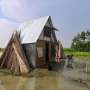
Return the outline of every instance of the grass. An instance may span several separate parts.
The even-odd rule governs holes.
[[[66,55],[69,54],[73,54],[74,56],[75,57],[83,59],[90,59],[90,52],[86,52],[74,51],[70,49],[66,48],[65,47],[64,52]]]
[[[0,48],[0,58],[5,49],[4,48]]]
[[[4,48],[0,48],[0,52],[3,52],[5,49]]]

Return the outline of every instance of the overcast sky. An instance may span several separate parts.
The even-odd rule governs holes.
[[[0,0],[0,47],[4,47],[7,43],[5,42],[9,40],[11,34],[15,28],[19,26],[19,24],[25,22],[25,21],[41,17],[42,16],[51,16],[53,21],[54,25],[55,26],[60,30],[57,35],[58,37],[62,42],[64,47],[70,47],[71,41],[73,37],[74,36],[79,32],[83,30],[90,29],[90,0]]]

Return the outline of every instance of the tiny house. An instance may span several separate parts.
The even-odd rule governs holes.
[[[57,44],[57,40],[55,32],[57,29],[54,27],[50,16],[45,16],[47,17],[44,17],[34,20],[27,22],[21,25],[20,26],[17,30],[18,31],[20,31],[21,32],[22,46],[28,61],[29,65],[33,68],[39,67],[45,65],[47,65],[50,61],[54,59],[55,55],[55,48]]]

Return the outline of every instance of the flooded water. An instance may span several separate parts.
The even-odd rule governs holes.
[[[72,74],[69,69],[69,72],[68,70],[64,71],[66,70],[58,72],[53,71],[49,71],[45,69],[37,69],[32,72],[31,73],[29,77],[17,76],[7,74],[1,73],[0,74],[0,90],[90,90],[90,88],[87,87],[82,84],[81,84],[77,82],[75,82],[68,78],[69,74],[71,75]]]

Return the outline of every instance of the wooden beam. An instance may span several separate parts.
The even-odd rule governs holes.
[[[45,26],[44,28],[47,29],[58,31],[59,31],[57,28]]]

